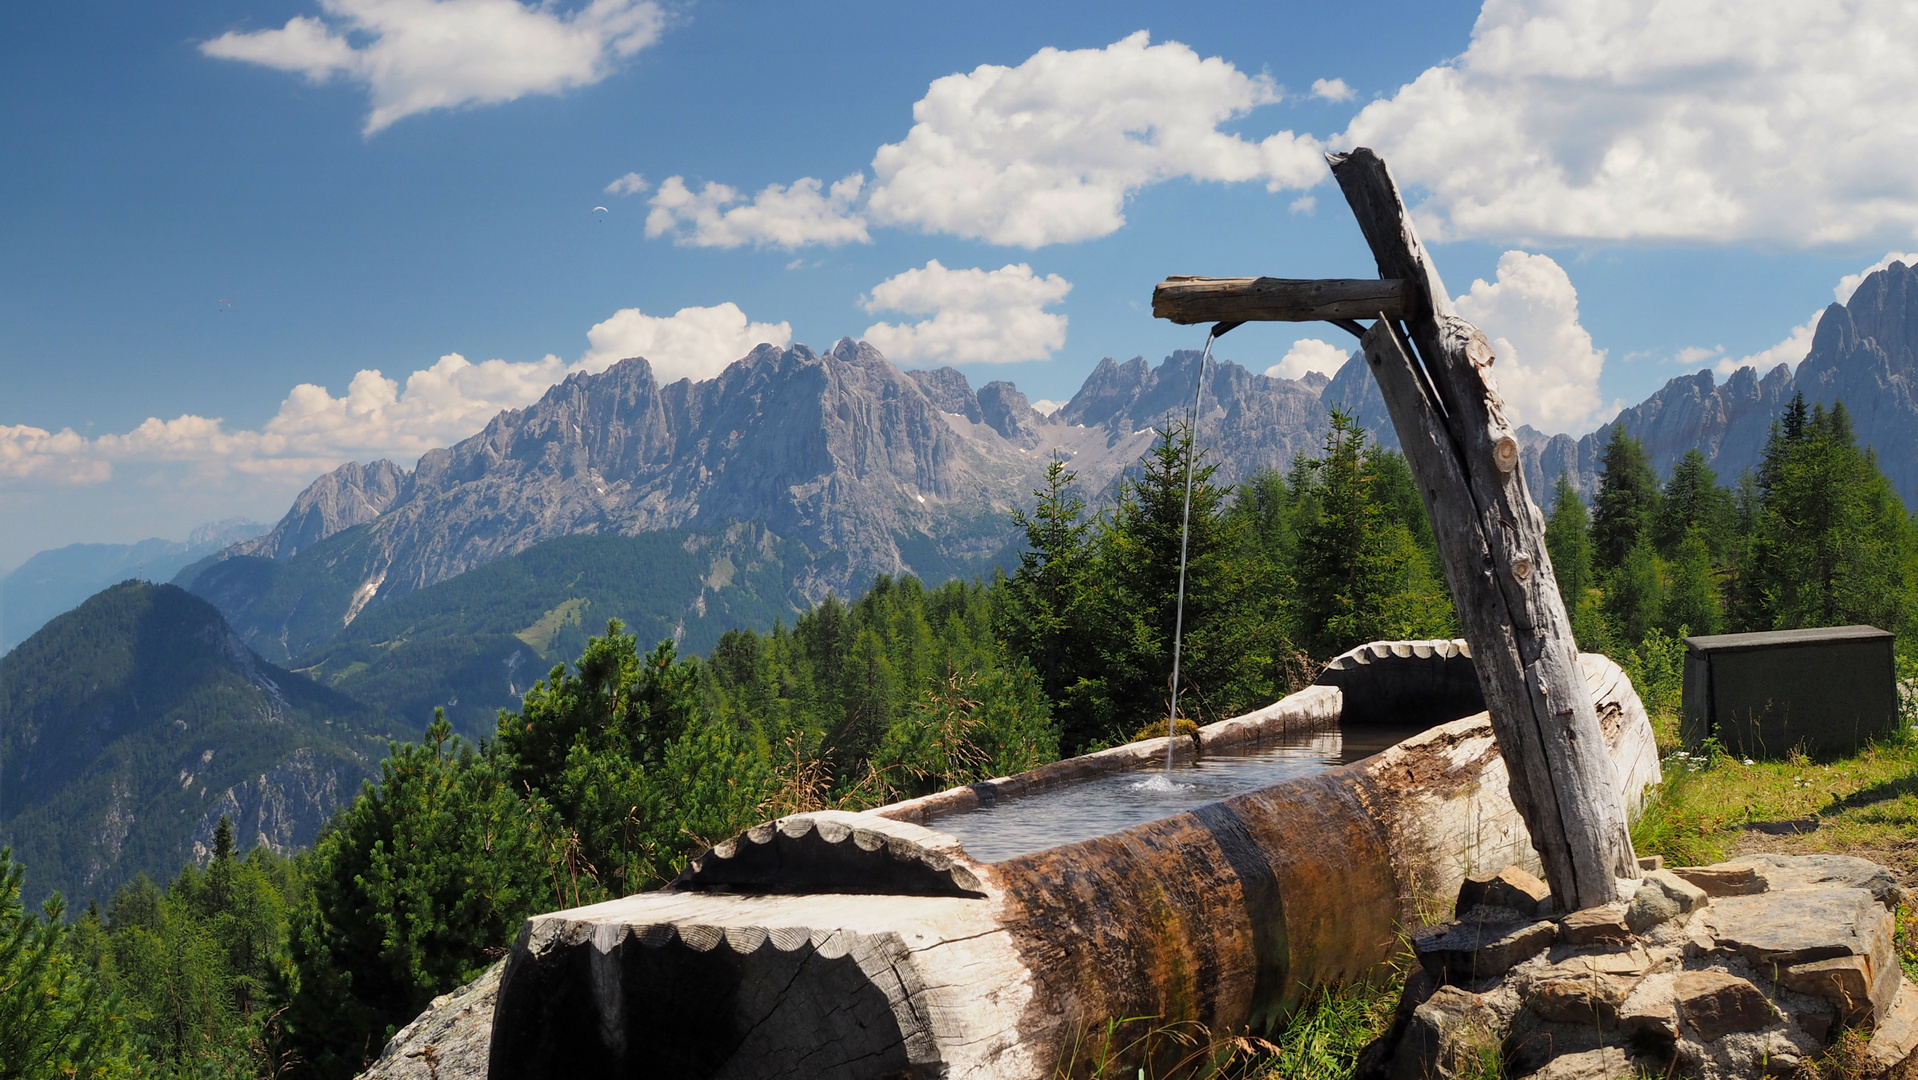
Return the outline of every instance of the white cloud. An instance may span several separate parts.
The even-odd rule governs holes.
[[[709,181],[698,194],[688,189],[681,176],[670,176],[648,202],[652,208],[645,227],[648,238],[671,234],[675,243],[684,246],[735,248],[746,245],[792,248],[817,243],[833,245],[870,242],[864,219],[851,209],[864,184],[863,174],[852,174],[822,191],[822,181],[807,176],[787,187],[771,184],[748,203],[734,187]]]
[[[1065,344],[1067,317],[1042,310],[1063,300],[1073,286],[1057,274],[1039,278],[1027,264],[1012,264],[990,272],[979,268],[952,270],[933,259],[922,268],[905,271],[877,285],[862,303],[868,312],[891,310],[933,317],[904,326],[881,322],[867,328],[863,337],[892,361],[952,364],[1009,362],[1045,359]]]
[[[1883,258],[1855,274],[1844,275],[1833,291],[1837,303],[1848,304],[1852,296],[1864,279],[1874,273],[1887,268],[1894,262],[1900,262],[1908,266],[1918,266],[1918,252],[1888,252]]]
[[[552,385],[575,371],[598,371],[625,357],[645,355],[662,384],[681,377],[708,378],[761,342],[785,346],[791,339],[790,325],[753,323],[730,301],[713,307],[687,307],[668,317],[645,316],[638,308],[623,309],[587,331],[591,350],[571,366],[552,354],[530,363],[493,359],[475,364],[456,353],[445,355],[429,368],[414,371],[401,382],[371,368],[358,371],[339,398],[315,383],[298,384],[282,401],[276,414],[258,430],[228,429],[221,419],[187,414],[168,420],[149,418],[130,432],[88,438],[69,429],[53,432],[29,426],[0,426],[0,487],[93,485],[112,479],[116,466],[189,465],[214,479],[235,472],[265,479],[309,478],[344,461],[387,457],[409,462],[429,448],[448,445],[476,432],[501,410],[531,405]]]
[[[1312,82],[1311,91],[1313,96],[1333,102],[1340,102],[1350,100],[1356,96],[1354,91],[1341,79],[1321,79]]]
[[[685,377],[698,381],[713,377],[759,344],[788,345],[793,337],[790,324],[783,321],[775,324],[753,323],[736,304],[728,302],[712,307],[686,307],[667,317],[647,316],[638,308],[624,308],[587,331],[591,349],[580,361],[578,368],[595,372],[627,357],[644,356],[650,361],[655,377],[662,385]]]
[[[1296,341],[1281,360],[1263,373],[1270,377],[1298,380],[1309,372],[1316,371],[1329,376],[1335,375],[1348,358],[1348,351],[1321,339],[1306,338]]]
[[[1300,197],[1289,204],[1289,210],[1295,214],[1310,215],[1314,213],[1316,208],[1316,196],[1306,195]]]
[[[1458,313],[1478,326],[1490,338],[1496,358],[1492,374],[1513,424],[1527,423],[1547,432],[1567,431],[1577,436],[1598,426],[1604,406],[1597,387],[1606,352],[1595,348],[1590,334],[1580,325],[1576,291],[1563,269],[1551,257],[1514,250],[1503,253],[1497,266],[1497,282],[1474,281],[1468,293],[1455,299]]]
[[[1420,209],[1429,238],[1767,240],[1814,246],[1876,235],[1910,235],[1918,222],[1918,171],[1896,164],[1918,158],[1918,113],[1907,106],[1918,93],[1918,7],[1905,0],[1856,0],[1839,7],[1794,0],[1486,0],[1466,53],[1363,109],[1335,144],[1373,146],[1404,182],[1431,195]]]
[[[616,70],[619,62],[658,40],[666,18],[654,0],[594,0],[579,10],[561,13],[549,2],[529,6],[514,0],[320,0],[322,17],[296,16],[279,29],[226,33],[199,46],[205,55],[260,64],[325,82],[337,76],[366,85],[372,102],[363,130],[370,136],[404,117],[434,109],[507,102],[529,94],[553,94],[600,81]]]
[[[1782,363],[1794,369],[1808,354],[1822,310],[1812,312],[1806,321],[1792,328],[1784,340],[1764,350],[1734,359],[1728,357],[1720,360],[1713,367],[1719,375],[1729,375],[1746,366],[1755,367],[1761,376]]]
[[[603,189],[605,194],[622,195],[639,194],[649,190],[651,186],[639,172],[629,172],[611,182]]]
[[[1265,180],[1272,187],[1308,187],[1327,176],[1318,141],[1285,130],[1257,143],[1218,130],[1220,125],[1281,97],[1270,78],[1245,74],[1220,58],[1203,58],[1182,43],[1152,44],[1143,30],[1103,49],[1043,49],[1015,68],[990,64],[935,80],[913,110],[915,124],[902,141],[880,147],[872,163],[876,180],[867,206],[871,220],[1029,248],[1104,236],[1123,226],[1125,197],[1140,187],[1178,177],[1219,181]]]

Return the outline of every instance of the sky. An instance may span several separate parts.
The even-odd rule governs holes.
[[[575,372],[644,354],[662,378],[708,378],[761,341],[825,349],[844,335],[867,339],[904,368],[956,365],[975,385],[1008,378],[1036,401],[1064,402],[1102,357],[1159,359],[1204,334],[1150,318],[1150,287],[1169,274],[1365,277],[1377,273],[1321,155],[1368,144],[1392,166],[1460,311],[1487,331],[1514,420],[1583,434],[1680,374],[1801,360],[1817,315],[1870,268],[1918,249],[1918,8],[1903,0],[1493,0],[1475,3],[769,3],[762,0],[211,0],[191,5],[78,0],[0,8],[0,571],[60,544],[182,537],[198,523],[238,516],[271,522],[311,479],[347,460],[413,462]],[[1351,342],[1325,325],[1260,324],[1221,340],[1220,356],[1286,378],[1337,367]]]

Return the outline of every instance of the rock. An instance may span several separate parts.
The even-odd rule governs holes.
[[[1647,872],[1625,915],[1627,926],[1635,932],[1643,933],[1653,927],[1692,912],[1709,902],[1705,891],[1668,870],[1654,870]]]
[[[1527,1080],[1618,1080],[1635,1076],[1633,1066],[1624,1050],[1618,1047],[1602,1047],[1597,1049],[1562,1055],[1551,1060],[1541,1068],[1529,1074]]]
[[[1590,972],[1568,973],[1540,979],[1532,985],[1527,996],[1527,1007],[1543,1020],[1559,1023],[1595,1025],[1607,1031],[1618,1027],[1618,1011],[1639,980],[1630,976]]]
[[[1908,979],[1901,978],[1893,1005],[1879,1022],[1866,1049],[1870,1075],[1888,1080],[1910,1080],[1918,1075],[1918,988]]]
[[[1491,1064],[1495,1069],[1508,1021],[1485,997],[1453,986],[1443,986],[1415,1010],[1394,1055],[1389,1075],[1392,1080],[1419,1080],[1453,1076]]]
[[[1664,860],[1662,856],[1653,855],[1638,858],[1638,864],[1641,871],[1664,869]]]
[[[1702,1042],[1712,1042],[1731,1032],[1755,1031],[1774,1023],[1778,1018],[1777,1012],[1761,990],[1748,980],[1720,971],[1684,971],[1674,978],[1673,993],[1678,1013],[1686,1029]]]
[[[1679,1034],[1675,997],[1675,976],[1670,974],[1649,976],[1639,981],[1633,991],[1617,1010],[1618,1031],[1621,1035],[1670,1044]]]
[[[1724,864],[1701,867],[1674,867],[1671,872],[1701,889],[1710,897],[1718,897],[1755,894],[1767,891],[1769,882],[1762,866],[1754,863],[1734,865]]]
[[[1449,983],[1468,982],[1500,976],[1515,965],[1549,948],[1556,936],[1555,923],[1516,918],[1504,909],[1479,907],[1457,922],[1431,927],[1413,937],[1414,950],[1422,966],[1436,978]]]
[[[1630,944],[1635,938],[1625,920],[1626,904],[1613,904],[1584,909],[1564,916],[1559,922],[1559,938],[1563,943],[1576,947],[1595,946],[1617,946]]]
[[[1907,899],[1906,893],[1890,870],[1872,861],[1858,857],[1826,854],[1802,855],[1786,855],[1765,853],[1746,856],[1716,865],[1713,869],[1752,866],[1760,870],[1768,878],[1770,890],[1777,891],[1816,887],[1862,888],[1870,892],[1875,900],[1890,910]]]
[[[472,982],[432,1001],[425,1012],[398,1032],[387,1044],[381,1056],[358,1080],[486,1080],[494,1009],[505,960],[491,966]]]
[[[1873,957],[1875,964],[1896,964],[1892,951],[1893,921],[1890,912],[1877,904],[1868,891],[1858,888],[1824,888],[1772,892],[1756,896],[1727,898],[1714,903],[1703,918],[1719,949],[1737,952],[1764,968],[1773,965],[1789,966],[1853,955]]]
[[[1779,973],[1780,984],[1798,992],[1832,1001],[1841,1022],[1850,1025],[1874,1023],[1890,1010],[1896,991],[1896,982],[1892,984],[1890,993],[1873,993],[1874,973],[1870,959],[1862,956],[1847,956],[1790,966]]]
[[[1512,864],[1490,878],[1468,878],[1462,883],[1454,911],[1461,915],[1477,906],[1503,907],[1528,917],[1542,916],[1550,913],[1553,903],[1549,887],[1543,880]]]

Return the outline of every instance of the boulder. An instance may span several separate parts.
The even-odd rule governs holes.
[[[1526,1080],[1618,1080],[1636,1075],[1631,1060],[1622,1048],[1609,1046],[1580,1052],[1565,1054],[1552,1059],[1539,1069],[1529,1074]]]
[[[1672,873],[1703,890],[1710,898],[1765,893],[1770,886],[1763,864],[1752,863],[1705,866],[1672,868]]]
[[[1902,978],[1892,1006],[1878,1024],[1866,1049],[1869,1075],[1887,1080],[1910,1080],[1918,1075],[1918,988],[1908,979]]]
[[[1673,994],[1678,1013],[1686,1030],[1701,1042],[1712,1042],[1730,1033],[1755,1031],[1770,1025],[1779,1019],[1777,1011],[1761,990],[1750,981],[1722,971],[1702,970],[1681,972],[1673,981]]]
[[[1413,936],[1413,947],[1422,967],[1441,981],[1451,983],[1469,982],[1501,976],[1517,964],[1549,948],[1556,938],[1557,928],[1553,922],[1525,919],[1505,909],[1478,907],[1456,922],[1434,926]]]
[[[1625,914],[1626,925],[1634,932],[1642,933],[1662,923],[1687,915],[1709,902],[1705,891],[1668,870],[1654,870],[1646,873]]]
[[[1565,944],[1575,947],[1598,946],[1623,946],[1631,944],[1636,937],[1626,923],[1627,906],[1623,903],[1589,908],[1570,913],[1559,920],[1559,940]]]
[[[1526,917],[1542,917],[1551,913],[1553,902],[1549,887],[1543,880],[1515,865],[1511,865],[1489,878],[1468,878],[1462,883],[1454,911],[1461,915],[1475,907],[1485,906],[1506,908]]]
[[[1863,888],[1889,910],[1906,900],[1906,892],[1889,869],[1869,860],[1858,857],[1828,854],[1794,855],[1764,853],[1745,856],[1716,865],[1712,870],[1752,866],[1767,876],[1771,892],[1815,887]]]
[[[1392,1060],[1389,1075],[1392,1080],[1425,1080],[1467,1073],[1497,1062],[1509,1019],[1487,996],[1472,993],[1455,986],[1442,986],[1414,1010]]]
[[[394,1035],[378,1059],[358,1080],[484,1080],[487,1074],[494,1007],[505,961],[494,964],[469,984],[434,999],[420,1016]]]

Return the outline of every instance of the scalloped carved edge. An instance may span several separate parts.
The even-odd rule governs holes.
[[[798,890],[987,897],[980,866],[966,855],[953,837],[906,822],[840,811],[820,811],[793,815],[761,823],[700,853],[667,888],[678,891],[699,891],[717,888],[746,887],[781,893],[781,877]],[[849,844],[858,851],[882,856],[880,866],[890,864],[903,873],[896,875],[823,872],[827,849]],[[804,861],[813,874],[780,875],[779,864]],[[747,872],[748,862],[773,855],[771,871]]]

